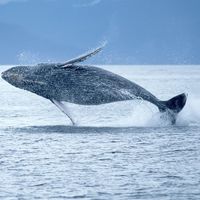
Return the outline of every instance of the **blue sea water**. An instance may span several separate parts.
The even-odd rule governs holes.
[[[175,126],[171,126],[168,122],[161,120],[157,109],[152,105],[140,100],[130,101],[97,106],[81,106],[69,104],[70,111],[78,126],[72,127],[67,117],[62,113],[49,101],[29,92],[15,88],[1,79],[0,86],[0,199],[6,200],[21,199],[94,199],[103,200],[112,199],[116,200],[151,199],[165,200],[172,199],[178,200],[195,199],[200,199],[200,70],[200,66],[102,66],[105,68],[121,75],[139,84],[153,93],[159,98],[166,100],[185,91],[188,95],[188,100],[184,110],[180,113]],[[2,66],[2,72],[10,66]]]

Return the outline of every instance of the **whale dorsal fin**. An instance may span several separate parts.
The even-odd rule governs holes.
[[[66,68],[64,67],[67,67],[76,63],[82,62],[89,58],[90,57],[91,57],[96,54],[100,52],[101,50],[102,52],[102,50],[105,45],[104,43],[103,45],[95,49],[80,56],[73,59],[71,59],[64,63],[59,66]]]

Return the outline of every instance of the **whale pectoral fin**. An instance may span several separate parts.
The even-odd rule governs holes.
[[[54,99],[51,99],[51,102],[57,106],[64,114],[68,116],[68,117],[71,121],[74,126],[75,124],[75,123],[71,116],[69,111],[65,105],[61,102]]]
[[[60,65],[60,66],[64,68],[72,65],[76,63],[82,62],[89,58],[90,57],[91,57],[101,51],[105,45],[104,43],[103,45],[93,50],[92,51],[82,55],[76,58],[69,60],[65,63]]]

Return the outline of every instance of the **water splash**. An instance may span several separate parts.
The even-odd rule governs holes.
[[[156,127],[171,126],[171,120],[169,116],[165,113],[160,113],[157,108],[157,107],[152,104],[147,102],[140,99],[135,99],[137,100],[105,104],[106,105],[90,106],[84,106],[66,103],[64,103],[69,109],[77,125],[84,126],[101,126],[126,127],[130,126],[143,127]],[[176,126],[192,126],[200,124],[200,98],[191,97],[189,97],[186,105],[184,109],[179,113],[177,117],[177,121]]]
[[[95,106],[84,106],[66,103],[63,102],[69,109],[70,112],[77,125],[82,126],[101,126],[122,127],[130,127],[135,126],[139,127],[152,126],[165,126],[170,124],[170,120],[167,121],[162,119],[158,110],[154,105],[139,99],[131,101],[120,102],[101,105]]]

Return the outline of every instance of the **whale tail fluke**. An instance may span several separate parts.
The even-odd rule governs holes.
[[[178,95],[174,97],[167,101],[162,101],[163,104],[169,109],[176,113],[178,113],[182,110],[186,103],[187,97],[188,96],[184,93],[179,95]]]
[[[167,101],[160,101],[160,102],[162,106],[159,107],[160,112],[166,112],[171,119],[172,124],[175,124],[177,115],[184,107],[186,103],[187,97],[188,96],[184,93],[181,94],[176,96],[172,98]]]

